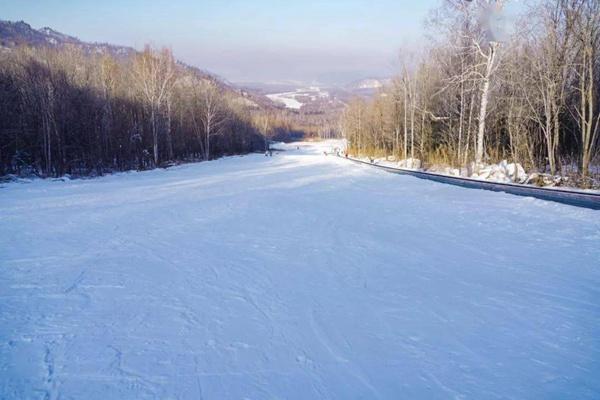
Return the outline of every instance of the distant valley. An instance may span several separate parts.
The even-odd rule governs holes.
[[[340,86],[322,85],[317,83],[285,82],[274,82],[270,83],[256,82],[249,83],[245,82],[236,83],[237,86],[244,88],[250,91],[262,94],[277,104],[282,107],[292,110],[301,110],[307,112],[313,112],[318,109],[327,108],[331,108],[336,109],[344,106],[352,97],[360,97],[369,98],[379,90],[383,88],[392,81],[388,78],[367,78],[362,80],[352,82],[346,85]]]

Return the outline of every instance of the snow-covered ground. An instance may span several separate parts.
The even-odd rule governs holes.
[[[316,101],[318,99],[329,98],[329,93],[320,89],[319,87],[310,87],[308,88],[302,88],[292,92],[269,94],[266,97],[275,102],[284,104],[286,108],[298,110],[305,104],[297,99],[299,97],[310,102]]]
[[[322,154],[322,144],[301,144],[271,158],[253,155],[146,172],[125,173],[92,180],[48,181],[6,184],[0,191],[0,399],[595,399],[600,398],[600,212],[500,193],[465,189],[388,173]]]
[[[270,94],[266,96],[272,101],[284,104],[286,108],[294,109],[299,110],[302,106],[304,104],[295,99],[296,92],[287,92],[289,93],[284,93]]]
[[[444,165],[431,165],[424,169],[421,166],[421,160],[411,158],[396,160],[394,156],[376,158],[368,157],[357,157],[362,161],[395,168],[401,168],[425,171],[444,175],[455,176],[460,176],[480,180],[503,183],[514,183],[553,188],[580,190],[591,192],[600,192],[595,189],[582,189],[575,186],[573,181],[567,176],[553,175],[537,172],[527,173],[521,164],[515,163],[509,163],[506,159],[496,164],[489,164],[481,165],[477,168],[473,162],[468,168],[455,168]],[[599,183],[592,178],[592,187],[598,187]],[[593,174],[597,174],[595,166],[591,166],[590,170]],[[342,142],[340,149],[346,148]]]

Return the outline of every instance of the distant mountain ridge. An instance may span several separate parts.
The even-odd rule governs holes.
[[[36,29],[24,21],[15,22],[0,20],[0,52],[10,50],[20,46],[24,46],[58,48],[66,46],[74,46],[80,49],[87,55],[108,55],[118,58],[126,58],[134,55],[139,52],[133,47],[93,42],[85,42],[75,37],[57,31],[49,27],[44,27],[40,29]],[[223,89],[235,93],[245,99],[244,104],[251,107],[274,108],[275,104],[260,93],[255,93],[240,89],[219,76],[177,60],[179,65],[195,74],[200,78],[212,80]]]
[[[9,49],[24,45],[36,47],[59,47],[67,45],[72,45],[81,49],[87,54],[107,54],[118,57],[128,56],[136,53],[135,49],[131,47],[114,45],[106,43],[90,43],[82,41],[76,37],[64,34],[48,27],[36,29],[24,21],[13,22],[0,20],[0,46]]]

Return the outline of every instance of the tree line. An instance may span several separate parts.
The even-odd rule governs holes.
[[[596,0],[538,0],[520,7],[520,14],[508,29],[503,29],[502,8],[506,6],[502,0],[444,0],[443,5],[432,12],[429,21],[430,33],[427,48],[421,55],[403,53],[401,71],[389,86],[370,101],[356,99],[349,104],[341,118],[340,127],[349,142],[349,151],[356,155],[377,155],[419,160],[426,164],[444,164],[474,170],[484,164],[509,159],[522,164],[527,168],[556,174],[575,171],[579,185],[590,186],[591,166],[599,163],[600,105],[600,2]]]
[[[59,49],[22,47],[2,53],[0,59],[0,176],[8,174],[36,174],[41,176],[86,175],[133,169],[146,169],[184,160],[208,160],[219,155],[244,153],[264,149],[265,138],[254,122],[252,111],[238,94],[224,88],[215,80],[177,62],[169,49],[157,50],[147,47],[142,52],[126,57],[84,54],[79,48],[67,46]]]

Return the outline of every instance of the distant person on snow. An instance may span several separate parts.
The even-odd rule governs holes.
[[[269,145],[265,151],[265,157],[272,157],[272,150]]]

